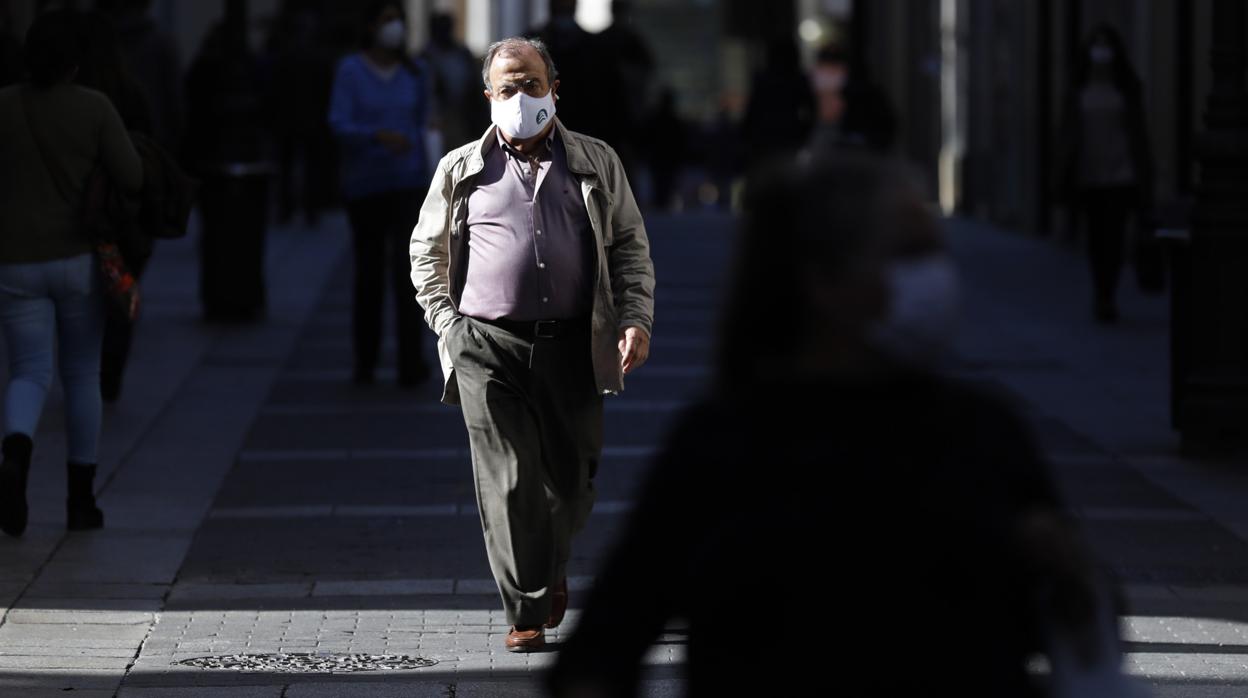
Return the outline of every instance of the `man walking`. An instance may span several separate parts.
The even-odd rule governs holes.
[[[567,606],[566,568],[572,535],[584,526],[593,502],[593,481],[602,447],[602,395],[623,390],[623,376],[642,365],[648,356],[653,313],[654,274],[644,225],[617,154],[601,141],[567,130],[555,116],[557,72],[544,43],[511,37],[489,47],[482,71],[493,124],[481,139],[452,151],[440,162],[411,239],[412,279],[428,323],[439,336],[439,351],[446,382],[443,402],[461,405],[468,430],[478,501],[490,564],[512,628],[506,639],[507,650],[526,652],[544,648],[544,628],[559,625]]]

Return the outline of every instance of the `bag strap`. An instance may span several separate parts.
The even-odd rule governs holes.
[[[50,150],[45,139],[41,135],[35,127],[29,108],[29,87],[19,88],[20,99],[28,131],[38,150],[45,169],[61,196],[77,210],[82,207],[82,202],[76,201],[72,193],[73,189],[70,183],[68,174],[52,165],[54,161],[48,154]]]

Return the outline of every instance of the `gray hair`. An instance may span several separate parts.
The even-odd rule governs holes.
[[[537,51],[542,58],[546,66],[548,82],[552,84],[558,76],[558,72],[548,48],[540,39],[521,37],[509,37],[493,43],[488,48],[483,61],[482,76],[486,91],[492,91],[489,74],[493,60],[499,55],[507,55],[522,51],[526,47]]]

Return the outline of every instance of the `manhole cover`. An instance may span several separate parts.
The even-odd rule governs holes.
[[[343,673],[373,671],[415,670],[432,666],[438,663],[434,660],[403,655],[278,653],[274,654],[244,654],[201,657],[178,661],[174,664],[214,670],[247,671],[286,673]]]

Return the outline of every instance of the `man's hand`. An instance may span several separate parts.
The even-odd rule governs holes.
[[[374,135],[375,139],[389,151],[393,154],[398,155],[404,154],[412,149],[412,144],[405,134],[398,131],[384,129],[380,129]]]
[[[621,331],[618,345],[621,357],[623,371],[625,375],[644,364],[648,357],[649,353],[650,337],[645,331],[638,327],[630,326]]]

